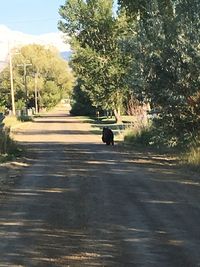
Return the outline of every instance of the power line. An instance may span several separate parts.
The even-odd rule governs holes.
[[[34,22],[49,21],[57,21],[62,18],[34,18],[36,19],[24,20],[12,20],[3,22],[1,22],[5,24],[6,23],[27,23],[31,22],[30,23]]]

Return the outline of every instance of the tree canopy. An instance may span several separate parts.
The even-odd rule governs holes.
[[[72,48],[74,52],[71,63],[74,70],[81,83],[82,90],[86,92],[93,104],[97,108],[113,108],[118,113],[123,104],[123,100],[126,95],[126,86],[123,82],[123,75],[125,71],[125,58],[119,49],[118,42],[119,36],[123,35],[124,27],[119,27],[120,23],[120,17],[116,18],[113,13],[113,1],[109,0],[103,0],[93,1],[95,0],[85,1],[70,0],[66,2],[66,5],[60,7],[60,14],[63,19],[59,24],[59,29],[70,35]]]
[[[99,0],[68,0],[59,10],[62,19],[59,23],[59,29],[70,36],[73,54],[71,63],[80,84],[80,88],[87,95],[94,106],[103,108],[111,108],[115,110],[127,110],[127,104],[131,99],[140,104],[148,102],[152,109],[159,110],[159,118],[155,121],[157,134],[157,141],[161,137],[161,141],[169,145],[184,144],[185,141],[191,142],[198,139],[200,128],[200,77],[199,73],[200,63],[200,2],[196,0],[152,0],[148,1],[140,0],[119,0],[117,14],[113,14],[113,1]]]
[[[200,125],[200,78],[199,74],[200,60],[199,55],[200,49],[199,45],[200,37],[200,33],[199,29],[200,23],[200,2],[187,0],[177,1],[152,0],[147,3],[146,1],[118,1],[126,9],[130,28],[134,26],[137,34],[126,40],[125,45],[126,49],[129,49],[131,44],[133,58],[138,58],[128,75],[132,77],[131,81],[133,85],[138,76],[143,88],[138,88],[151,103],[152,107],[158,107],[160,111],[159,127],[162,133],[164,131],[167,141],[175,144],[186,141],[186,139],[193,140],[199,135]]]
[[[12,52],[13,70],[14,86],[15,94],[16,108],[20,109],[28,105],[28,107],[34,106],[35,96],[35,90],[37,89],[38,98],[40,107],[50,108],[59,102],[61,98],[68,96],[71,92],[74,80],[73,75],[66,61],[62,59],[58,51],[53,47],[47,48],[41,45],[33,44],[34,45],[29,45],[19,48],[15,48]],[[10,86],[10,78],[9,67],[7,67],[1,72],[0,77],[1,85],[0,89],[1,101],[0,105],[10,108],[11,107]]]

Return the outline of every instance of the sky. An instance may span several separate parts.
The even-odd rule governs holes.
[[[57,25],[59,20],[61,19],[58,12],[60,6],[65,4],[66,0],[0,0],[0,71],[8,59],[9,51],[13,48],[21,46],[35,43],[47,46],[55,46],[60,52],[69,51],[71,50],[70,45],[64,41],[63,34],[58,30]]]
[[[65,0],[0,0],[0,24],[4,25],[11,29],[15,31],[19,31],[27,34],[36,35],[47,33],[58,32],[57,25],[60,18],[58,11],[60,6],[65,4]]]
[[[3,63],[7,60],[10,49],[14,47],[26,45],[32,43],[38,43],[44,45],[51,45],[55,46],[58,50],[62,52],[67,51],[71,51],[70,45],[64,41],[63,34],[59,32],[58,27],[57,29],[58,21],[61,19],[59,15],[58,11],[61,5],[65,5],[66,0],[0,0],[0,70]]]

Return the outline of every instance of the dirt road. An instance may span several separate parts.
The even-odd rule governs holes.
[[[199,178],[182,173],[169,161],[161,157],[135,152],[130,154],[117,145],[113,147],[102,144],[99,136],[90,134],[88,124],[78,122],[72,117],[67,116],[64,109],[60,108],[53,113],[40,117],[32,124],[18,131],[15,135],[16,139],[23,142],[28,149],[29,157],[28,165],[16,183],[7,193],[7,197],[0,201],[0,266],[40,267],[62,266],[79,267],[84,266],[127,267],[131,266],[144,267],[193,267],[200,266],[200,187]]]

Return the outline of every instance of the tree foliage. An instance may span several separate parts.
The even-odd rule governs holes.
[[[157,122],[157,130],[160,129],[161,136],[169,145],[175,145],[196,139],[199,134],[200,128],[200,78],[199,74],[200,60],[200,48],[199,44],[200,38],[200,33],[199,29],[200,23],[200,5],[199,1],[184,0],[176,1],[165,0],[137,1],[120,0],[119,5],[127,10],[127,19],[131,28],[135,30],[135,33],[128,37],[124,44],[126,50],[132,50],[133,62],[133,66],[128,75],[132,79],[129,79],[129,83],[135,91],[146,97],[153,107],[159,108],[160,112],[160,118]]]
[[[34,106],[35,93],[35,89],[37,89],[40,107],[49,108],[57,104],[60,99],[70,94],[74,80],[73,75],[66,61],[61,58],[58,51],[54,47],[47,48],[41,45],[32,44],[34,45],[29,45],[19,48],[13,50],[13,73],[15,94],[16,108],[20,109],[24,107],[28,104],[28,107]],[[10,78],[9,67],[6,67],[0,74],[1,87],[0,88],[0,95],[6,107],[11,108],[10,85]]]
[[[91,101],[87,93],[82,90],[81,81],[77,81],[77,83],[75,87],[74,88],[72,95],[72,101],[71,105],[72,107],[70,112],[71,114],[76,116],[78,115],[91,116],[95,116],[96,114],[96,108],[93,106]]]
[[[125,107],[132,100],[131,104],[149,102],[153,109],[159,110],[159,117],[156,122],[156,135],[154,140],[159,140],[168,145],[176,145],[194,140],[199,136],[200,128],[200,77],[199,73],[200,65],[200,0],[118,0],[119,9],[116,15],[112,14],[113,1],[99,0],[68,0],[59,10],[62,20],[59,24],[59,29],[71,36],[71,42],[74,53],[72,59],[72,66],[81,84],[81,90],[91,99],[93,106],[114,109]]]
[[[97,108],[103,109],[111,108],[119,111],[123,104],[123,101],[126,96],[126,86],[123,82],[123,76],[126,69],[124,62],[126,60],[120,50],[118,44],[120,35],[123,35],[124,28],[119,26],[120,17],[115,18],[112,11],[113,1],[109,0],[90,0],[86,1],[80,0],[68,0],[65,5],[60,7],[60,14],[63,19],[59,24],[59,28],[64,32],[70,35],[71,39],[71,43],[74,53],[71,63],[76,74],[82,84],[81,89],[86,92],[93,104]]]

